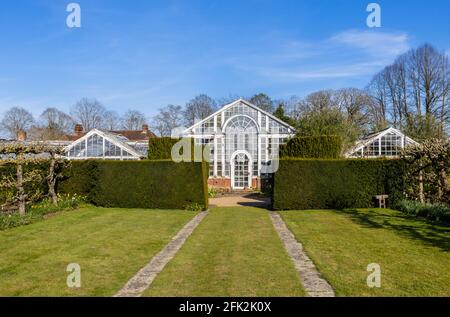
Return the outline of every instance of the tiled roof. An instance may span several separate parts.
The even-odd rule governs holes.
[[[117,134],[119,134],[125,137],[131,141],[146,141],[150,138],[155,137],[157,136],[152,132],[150,131],[138,130],[122,130],[118,131],[108,131]]]
[[[105,131],[103,132],[107,132],[119,135],[121,135],[126,138],[131,142],[148,141],[150,137],[151,138],[157,137],[156,136],[153,132],[149,131],[145,132],[144,130],[129,130],[109,131]],[[88,133],[83,132],[83,133],[76,135],[67,135],[63,137],[61,141],[75,141],[82,137],[86,135]]]

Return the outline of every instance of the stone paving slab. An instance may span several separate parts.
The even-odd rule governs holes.
[[[166,247],[153,257],[149,263],[145,266],[133,277],[132,277],[120,291],[113,296],[115,297],[140,297],[144,291],[148,289],[148,288],[159,273],[163,270],[166,265],[176,254],[198,225],[209,212],[205,211],[198,214],[185,225],[172,239],[170,243],[166,245]]]
[[[324,279],[323,279],[313,263],[304,251],[302,244],[298,242],[293,234],[289,229],[279,214],[275,212],[269,212],[273,224],[289,255],[293,261],[296,268],[300,276],[301,281],[308,295],[312,297],[334,297],[335,295],[333,290],[329,283]]]

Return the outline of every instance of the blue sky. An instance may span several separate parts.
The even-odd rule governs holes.
[[[170,103],[182,105],[196,94],[205,93],[215,98],[231,95],[248,96],[258,92],[266,92],[275,99],[292,95],[303,96],[318,89],[353,87],[363,88],[373,74],[394,60],[397,55],[428,41],[441,50],[450,52],[450,0],[409,1],[405,0],[376,1],[382,7],[382,28],[370,29],[366,26],[366,5],[372,1],[342,0],[226,0],[164,0],[83,0],[73,1],[51,0],[4,0],[0,7],[0,114],[12,106],[22,106],[37,115],[44,109],[51,106],[67,111],[79,98],[86,97],[97,98],[106,106],[120,113],[129,108],[141,110],[149,117],[155,114],[157,109]],[[81,7],[82,28],[70,30],[66,25],[66,5],[77,1]]]

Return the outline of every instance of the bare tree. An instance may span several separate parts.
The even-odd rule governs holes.
[[[422,102],[424,108],[425,114],[431,114],[436,115],[440,108],[439,101],[448,89],[442,89],[442,80],[448,78],[443,78],[448,76],[448,63],[447,64],[447,70],[443,69],[443,65],[448,59],[444,54],[439,52],[429,44],[427,44],[411,52],[410,55],[412,60],[412,64],[416,66],[417,75],[419,79],[418,84],[419,91]]]
[[[428,43],[402,55],[393,63],[374,76],[367,89],[373,99],[375,107],[372,112],[379,120],[380,114],[384,115],[384,120],[397,127],[409,132],[414,137],[421,139],[432,137],[443,138],[450,119],[450,105],[449,100],[450,88],[449,63],[446,54],[438,51]]]
[[[253,104],[261,109],[270,113],[274,112],[274,104],[271,98],[266,94],[262,93],[258,93],[251,97],[249,101]]]
[[[143,125],[147,122],[145,115],[141,112],[136,110],[129,110],[123,115],[122,120],[122,128],[126,130],[137,130],[141,129]]]
[[[225,97],[218,98],[215,103],[218,108],[220,108],[239,99],[240,97],[239,95],[233,94],[229,94],[229,95]]]
[[[370,129],[370,112],[372,100],[368,94],[364,91],[354,88],[348,88],[336,91],[336,97],[339,109],[345,114],[347,119],[349,123],[353,124],[360,134],[366,134]]]
[[[298,103],[301,114],[297,126],[297,134],[301,136],[324,135],[337,135],[341,137],[345,149],[353,144],[356,139],[360,137],[366,132],[367,118],[368,99],[370,99],[365,93],[357,89],[352,88],[337,90],[323,90],[312,93],[303,100]]]
[[[59,139],[68,133],[70,133],[73,127],[74,123],[73,119],[67,114],[55,108],[48,108],[39,116],[39,123],[30,129],[30,138],[34,140],[54,140]]]
[[[178,127],[182,127],[183,114],[182,107],[177,105],[169,105],[165,107],[160,109],[159,108],[159,112],[153,119],[153,127],[157,133],[161,136],[171,136],[172,130]]]
[[[109,110],[105,112],[104,117],[103,123],[102,127],[107,130],[112,131],[120,129],[120,122],[121,120],[118,114],[114,111],[111,111]]]
[[[330,109],[338,107],[338,102],[336,93],[332,90],[319,90],[321,91],[314,92],[308,95],[305,99],[304,107],[306,111],[311,112],[317,111],[319,112],[323,110]]]
[[[0,123],[0,129],[8,133],[11,138],[16,137],[18,132],[22,130],[23,131],[28,130],[34,122],[34,118],[33,118],[32,114],[23,108],[17,107],[13,107],[5,113],[3,118]]]
[[[380,73],[376,74],[366,88],[366,90],[370,96],[372,100],[369,106],[369,113],[371,120],[372,130],[379,130],[388,127],[388,116],[387,112],[388,104],[388,94],[386,82],[383,76],[384,75],[381,71]]]
[[[73,127],[74,122],[70,115],[66,114],[66,113],[55,108],[46,108],[40,116],[40,120],[42,125],[50,130],[58,131],[62,132],[69,133]]]
[[[184,109],[183,114],[184,120],[186,125],[189,126],[193,125],[196,121],[201,120],[213,113],[216,107],[216,104],[214,100],[205,94],[200,94],[186,104],[185,111]]]
[[[78,123],[82,124],[85,131],[89,131],[95,128],[101,128],[104,123],[104,117],[106,110],[105,108],[98,100],[94,99],[82,98],[72,108],[71,113],[74,119],[78,121]]]
[[[287,115],[297,121],[301,119],[305,110],[306,106],[305,100],[297,96],[291,96],[291,97],[284,101],[285,106]]]

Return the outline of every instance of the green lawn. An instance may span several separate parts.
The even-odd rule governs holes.
[[[282,216],[299,241],[303,243],[306,251],[315,263],[319,270],[335,289],[337,295],[344,296],[450,296],[450,228],[430,224],[423,221],[409,218],[398,212],[390,210],[371,209],[370,210],[326,211],[289,211],[281,212]],[[381,267],[381,288],[369,288],[366,283],[366,279],[369,274],[366,270],[368,263],[378,263]]]
[[[114,209],[88,207],[75,211],[66,212],[41,222],[0,232],[0,296],[109,296],[114,294],[142,267],[194,216],[194,212],[177,211]],[[409,218],[398,212],[390,210],[369,209],[371,210],[323,211],[289,211],[280,213],[324,276],[340,296],[450,296],[450,228],[440,226]],[[301,296],[305,295],[296,271],[272,225],[267,210],[249,207],[213,208],[173,259],[156,279],[144,295],[149,296]],[[68,263],[78,263],[81,267],[82,289],[69,289],[66,284]],[[370,288],[366,285],[367,267],[371,263],[381,264],[381,288]]]
[[[193,233],[175,257],[155,280],[145,295],[150,296],[300,296],[304,294],[299,278],[293,265],[276,233],[266,210],[248,207],[233,207],[229,208],[214,208]]]
[[[117,291],[143,266],[170,241],[173,236],[193,217],[195,213],[182,211],[131,210],[125,209],[105,209],[92,207],[64,213],[44,221],[29,225],[0,232],[0,296],[79,296],[83,295],[106,296],[112,295]],[[78,289],[69,289],[66,284],[67,273],[66,268],[69,263],[78,263],[81,267],[81,277],[82,287]]]

